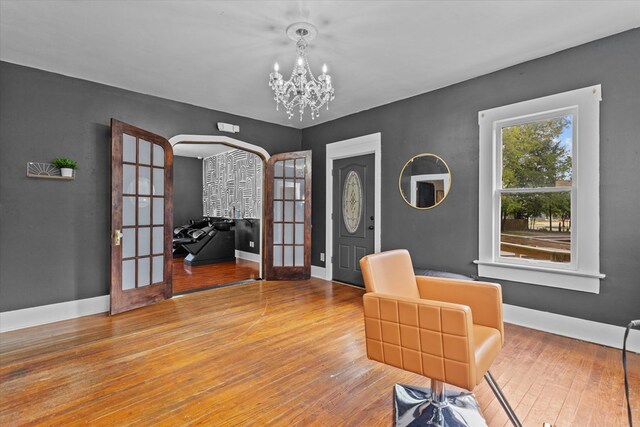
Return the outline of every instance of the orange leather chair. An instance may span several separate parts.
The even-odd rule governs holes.
[[[431,378],[431,389],[395,384],[396,425],[419,425],[423,423],[444,426],[487,425],[472,393],[446,392],[444,385],[446,383],[471,391],[485,378],[515,426],[520,426],[520,423],[489,372],[489,368],[501,349],[504,339],[501,288],[499,284],[422,276],[415,276],[410,256],[407,250],[393,250],[363,257],[360,262],[367,293],[363,296],[367,353],[370,359]]]

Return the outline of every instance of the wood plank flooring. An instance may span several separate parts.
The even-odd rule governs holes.
[[[249,279],[260,278],[259,267],[259,263],[237,258],[233,261],[229,261],[218,263],[195,266],[188,266],[183,263],[184,258],[173,258],[173,290],[174,294],[213,287],[218,285],[231,283]]]
[[[316,279],[294,282],[258,282],[188,294],[156,305],[115,316],[96,315],[0,334],[0,426],[33,425],[99,425],[320,426],[392,426],[392,385],[397,382],[429,386],[425,378],[366,359],[361,298],[364,290]],[[626,426],[620,351],[507,324],[505,347],[491,370],[526,426],[541,426],[545,420],[559,426]],[[490,426],[508,426],[507,418],[484,382],[474,390]],[[635,421],[640,419],[640,355],[632,354],[628,361],[631,372]]]

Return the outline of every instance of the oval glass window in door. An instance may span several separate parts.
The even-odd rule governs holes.
[[[348,173],[344,183],[342,202],[343,216],[343,220],[346,230],[353,235],[357,230],[360,224],[362,214],[363,200],[363,193],[360,179],[357,173],[353,170]]]

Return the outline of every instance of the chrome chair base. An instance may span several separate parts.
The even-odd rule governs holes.
[[[487,424],[480,411],[478,403],[472,393],[453,391],[446,391],[442,387],[439,393],[435,393],[432,389],[399,384],[395,384],[394,392],[395,426],[400,427],[434,426],[443,427],[460,427],[464,426],[475,427],[486,427]]]

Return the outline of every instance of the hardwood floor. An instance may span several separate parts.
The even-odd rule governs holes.
[[[96,315],[0,334],[0,426],[39,424],[44,425],[201,425],[224,426],[262,425],[339,426],[390,426],[392,422],[392,385],[397,382],[428,386],[425,378],[366,359],[361,298],[364,290],[316,279],[299,282],[258,282],[188,294],[153,306],[113,316]],[[620,351],[516,326],[506,324],[507,342],[491,371],[526,426],[541,426],[545,420],[560,426],[626,426]],[[484,382],[474,390],[490,426],[508,426],[504,413]],[[640,354],[629,355],[635,420],[640,420]]]
[[[196,266],[188,266],[183,263],[184,258],[174,258],[173,263],[173,291],[175,295],[181,293],[199,289],[203,289],[218,285],[236,282],[249,279],[260,278],[259,267],[259,263],[245,260],[238,258],[234,261],[230,261],[219,263]]]

